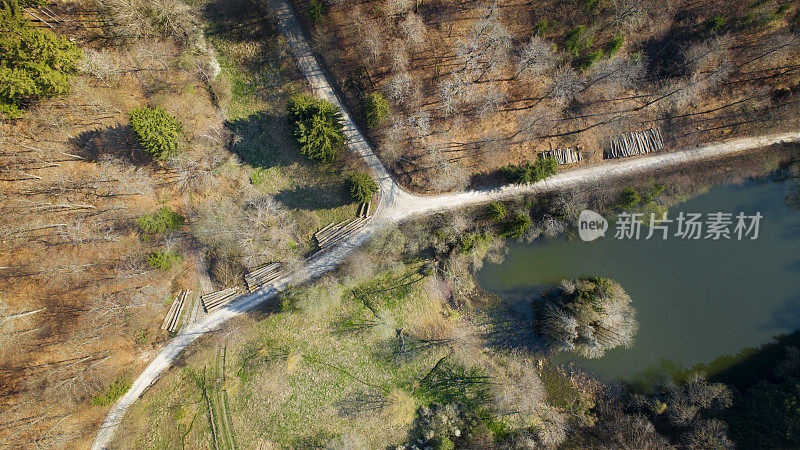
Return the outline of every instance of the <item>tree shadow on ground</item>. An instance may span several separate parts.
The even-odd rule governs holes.
[[[235,56],[249,72],[258,72],[264,64],[272,60],[277,60],[273,51],[278,48],[270,42],[278,36],[274,18],[266,2],[255,0],[214,0],[205,5],[202,11],[203,17],[209,25],[205,33],[215,39],[219,39],[238,44],[250,44],[259,47],[261,51],[249,52],[249,56],[239,55]]]
[[[293,189],[284,190],[275,195],[275,199],[291,209],[296,209],[317,210],[341,207],[350,203],[344,194],[342,186],[300,186]]]
[[[139,144],[135,134],[129,125],[118,124],[106,128],[84,131],[71,140],[78,155],[91,162],[97,162],[105,156],[109,156],[120,159],[137,166],[144,166],[152,164],[154,160],[152,156],[143,150]]]
[[[279,116],[264,111],[260,111],[246,117],[226,122],[227,128],[231,131],[233,136],[232,151],[237,154],[242,161],[256,168],[269,168],[281,165],[286,166],[296,163],[307,163],[300,156],[294,145],[281,141],[279,136],[287,134],[284,130],[283,134],[279,130],[288,127],[285,117]]]

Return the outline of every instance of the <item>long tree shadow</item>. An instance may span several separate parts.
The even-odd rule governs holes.
[[[275,195],[275,199],[291,209],[296,209],[317,210],[335,208],[343,206],[349,203],[346,196],[341,194],[342,186],[299,186],[292,189],[288,189],[281,191]]]
[[[105,156],[121,159],[129,163],[140,166],[150,165],[155,160],[139,144],[134,132],[129,125],[118,124],[116,125],[82,132],[71,140],[77,154],[91,162],[97,162]]]
[[[300,158],[299,152],[287,150],[292,144],[283,141],[280,137],[286,133],[279,131],[288,127],[285,117],[277,115],[264,111],[260,111],[246,117],[226,122],[226,126],[231,130],[233,136],[232,151],[237,154],[242,161],[258,168],[269,168],[281,165],[285,166],[295,163],[307,163]]]

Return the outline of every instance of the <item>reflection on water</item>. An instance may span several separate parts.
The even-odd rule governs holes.
[[[800,213],[786,206],[785,197],[796,184],[796,180],[776,182],[751,182],[741,186],[719,186],[670,210],[672,218],[678,213],[743,212],[748,215],[760,212],[763,216],[758,240],[684,241],[673,237],[668,240],[614,240],[611,231],[607,237],[591,243],[574,240],[540,240],[533,244],[511,243],[506,262],[500,265],[487,264],[477,275],[482,286],[510,302],[519,313],[530,314],[530,302],[539,296],[543,284],[581,275],[596,275],[617,280],[632,297],[641,328],[632,349],[613,349],[599,360],[587,360],[571,355],[558,356],[560,361],[575,360],[603,378],[629,377],[666,358],[687,366],[709,361],[724,353],[735,353],[744,346],[758,346],[777,335],[800,329]]]

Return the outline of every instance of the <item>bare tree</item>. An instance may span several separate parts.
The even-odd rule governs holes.
[[[122,73],[122,68],[120,67],[118,58],[106,50],[97,51],[88,49],[83,52],[83,57],[80,62],[80,70],[91,75],[108,84],[108,81],[115,78]]]
[[[412,133],[415,138],[420,139],[426,136],[430,135],[430,114],[425,111],[421,111],[409,118],[409,123],[412,129]]]
[[[481,119],[486,119],[499,112],[506,102],[507,96],[507,92],[501,90],[494,84],[493,84],[487,88],[478,112]]]
[[[615,16],[613,24],[619,28],[628,31],[632,31],[639,27],[645,20],[646,14],[645,2],[642,0],[612,0]]]
[[[391,68],[393,72],[398,73],[407,72],[409,67],[408,55],[405,46],[395,40],[390,47],[389,53]]]
[[[574,69],[570,67],[562,67],[555,72],[550,89],[550,96],[563,104],[576,99],[584,86],[584,82]]]
[[[386,87],[389,98],[398,103],[404,103],[408,102],[411,91],[411,83],[412,83],[410,75],[406,72],[399,72],[391,76],[387,82]]]
[[[371,66],[377,65],[380,61],[384,51],[385,45],[385,41],[383,31],[379,23],[373,20],[367,20],[359,26],[359,43]]]
[[[413,13],[409,13],[399,24],[399,28],[406,41],[408,48],[413,52],[415,52],[423,49],[426,41],[427,29],[421,17],[417,14]]]
[[[478,73],[476,79],[482,78],[485,74],[497,72],[504,68],[508,60],[512,41],[510,33],[502,22],[496,7],[490,7],[483,11],[467,36],[459,42],[456,48],[457,55],[463,63],[463,70]]]
[[[558,56],[554,49],[554,45],[537,36],[533,36],[529,42],[524,46],[517,61],[517,77],[528,78],[538,77],[553,70],[558,61]]]
[[[397,15],[404,14],[410,10],[413,6],[412,0],[386,0],[384,6],[384,10],[387,15]]]

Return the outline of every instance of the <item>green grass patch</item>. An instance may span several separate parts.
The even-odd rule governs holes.
[[[94,406],[110,406],[118,399],[124,395],[130,388],[132,384],[131,381],[124,379],[118,379],[107,387],[103,392],[92,398],[90,403]]]
[[[148,265],[153,268],[165,271],[169,270],[174,266],[178,264],[182,261],[182,256],[174,252],[155,251],[148,255],[146,261]]]
[[[169,230],[177,230],[183,227],[185,223],[185,217],[173,211],[167,206],[163,206],[159,211],[141,216],[137,218],[136,222],[142,232],[148,234],[158,234],[163,233]]]

